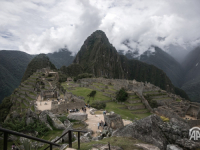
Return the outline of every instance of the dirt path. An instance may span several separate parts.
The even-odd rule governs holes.
[[[104,120],[103,111],[97,111],[101,113],[101,114],[92,115],[91,116],[90,111],[87,107],[87,109],[86,113],[88,114],[88,118],[85,122],[89,125],[88,126],[87,128],[92,130],[94,134],[92,135],[95,137],[97,136],[97,132],[102,132],[103,130],[102,126],[101,128],[100,126],[98,130],[98,123],[101,122],[101,119],[104,123]],[[128,120],[124,120],[123,118],[124,125],[126,125],[132,123],[132,122]]]

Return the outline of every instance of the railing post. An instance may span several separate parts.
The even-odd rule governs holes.
[[[80,149],[80,132],[78,132],[78,149]]]
[[[6,132],[4,132],[4,150],[7,150],[7,145],[8,137],[8,133]]]
[[[68,131],[69,141],[69,148],[72,148],[72,141],[71,130]]]
[[[50,150],[52,150],[52,146],[53,147],[51,143],[50,145]]]

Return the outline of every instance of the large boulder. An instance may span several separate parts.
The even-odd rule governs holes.
[[[169,144],[168,146],[167,144],[167,150],[184,150],[178,146],[173,144]]]
[[[26,116],[27,118],[30,117],[37,119],[38,119],[38,115],[30,109],[28,109],[26,113]]]
[[[62,141],[64,142],[68,142],[69,141],[69,137],[68,132],[66,135],[62,137]],[[72,126],[71,125],[67,127],[62,133],[62,135],[69,131],[70,130],[72,130]],[[72,139],[76,137],[74,135],[72,131],[71,134]]]
[[[49,124],[47,120],[47,117],[48,111],[42,111],[39,116],[39,120],[44,123],[45,123],[46,126],[51,130],[52,130],[52,128]]]
[[[54,115],[56,114],[54,114],[50,112],[49,111],[48,115],[50,118],[54,127],[57,129],[62,129],[60,130],[66,129],[65,125]]]
[[[166,148],[167,144],[168,143],[159,126],[161,124],[163,124],[163,122],[158,115],[152,115],[138,121],[136,121],[130,124],[118,129],[114,131],[112,135],[114,136],[131,137],[136,138],[141,140],[152,144],[158,147],[163,150]]]
[[[70,113],[67,117],[68,119],[75,120],[83,121],[87,120],[87,116],[89,116],[85,113]]]
[[[34,121],[32,117],[28,117],[27,119],[26,117],[26,125],[29,125],[30,123],[34,123]]]
[[[180,146],[191,150],[195,149],[200,148],[200,143],[199,142],[195,142],[186,138],[182,139],[180,139],[176,140],[176,144]]]

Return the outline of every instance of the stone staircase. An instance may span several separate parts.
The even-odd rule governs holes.
[[[142,102],[140,98],[134,93],[132,92],[128,92],[129,97],[128,100],[123,104],[134,114],[141,114],[150,112],[145,108],[145,106]]]

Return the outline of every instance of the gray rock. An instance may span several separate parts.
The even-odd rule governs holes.
[[[28,109],[26,113],[26,117],[31,117],[37,119],[38,119],[38,115],[30,109]]]
[[[61,129],[62,130],[67,128],[64,126],[64,125],[53,113],[49,112],[48,115],[50,118],[54,127],[57,129]]]
[[[91,142],[89,141],[91,141],[89,137],[85,136],[81,136],[80,139],[81,143]]]
[[[135,144],[136,146],[143,149],[144,150],[161,150],[159,148],[153,145],[148,144],[144,144],[140,143],[139,144]]]
[[[101,137],[103,136],[96,136],[98,137],[93,137],[92,140],[96,141],[104,139]]]
[[[52,129],[47,120],[47,117],[48,111],[42,111],[39,116],[39,120],[44,123],[45,123],[46,127],[47,126],[51,131]]]
[[[96,109],[95,108],[91,108],[90,110],[90,114],[93,115],[95,114]]]
[[[26,125],[29,125],[30,123],[34,123],[34,122],[33,118],[29,117],[26,119]]]
[[[67,118],[64,122],[65,127],[68,127],[71,123]]]
[[[57,137],[52,140],[50,141],[54,143],[55,143],[55,141],[60,137],[56,136]],[[56,142],[57,144],[62,142],[62,138],[60,139]]]
[[[185,139],[180,139],[176,140],[176,142],[175,143],[180,146],[185,148],[192,149],[200,148],[200,143],[199,142],[195,142],[191,140],[184,138]]]
[[[158,147],[163,150],[166,148],[168,142],[164,135],[163,134],[159,126],[159,124],[163,124],[163,122],[158,115],[152,115],[138,121],[136,121],[130,124],[116,130],[111,134],[114,136],[131,137],[136,138],[141,140],[152,144]]]
[[[70,113],[67,118],[69,119],[76,120],[83,121],[87,120],[87,116],[89,116],[85,113]]]
[[[10,135],[8,139],[10,141],[16,141],[18,138],[16,136],[12,135]]]
[[[62,144],[60,148],[60,150],[65,150],[67,148],[68,144]]]
[[[12,115],[12,118],[16,118],[20,117],[19,113],[15,111],[13,111],[11,115]]]
[[[62,138],[63,143],[64,142],[68,142],[69,141],[69,137],[68,133],[63,137]],[[72,126],[69,126],[69,127],[65,129],[62,133],[62,135],[66,133],[68,130],[72,129]],[[73,133],[72,131],[71,136],[72,138],[76,138],[75,137]]]
[[[167,150],[184,150],[177,145],[171,144],[170,144],[168,145],[167,146]]]

